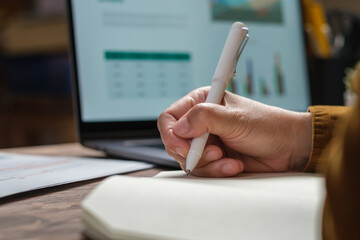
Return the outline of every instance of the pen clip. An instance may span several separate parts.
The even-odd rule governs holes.
[[[242,29],[246,31],[246,34],[240,46],[238,51],[236,53],[234,57],[233,70],[233,78],[235,78],[237,65],[238,63],[238,61],[249,39],[248,28],[244,27]]]

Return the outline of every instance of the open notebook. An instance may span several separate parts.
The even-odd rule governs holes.
[[[154,178],[140,178],[121,176],[110,177],[98,186],[82,203],[83,211],[82,218],[85,228],[84,233],[94,239],[248,239],[294,239],[320,239],[322,206],[325,194],[324,185],[324,180],[321,176],[301,173],[265,174],[244,174],[238,178],[216,179],[209,179],[190,177],[185,176],[181,171],[164,172]]]

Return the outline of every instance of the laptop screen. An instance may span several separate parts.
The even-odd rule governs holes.
[[[310,100],[302,25],[300,1],[296,0],[84,0],[73,0],[71,3],[74,52],[76,57],[78,94],[81,121],[85,123],[134,121],[149,121],[156,120],[160,113],[173,102],[185,95],[193,89],[210,84],[229,30],[234,21],[240,21],[246,24],[249,29],[250,39],[238,63],[237,70],[237,78],[228,88],[231,92],[268,104],[291,110],[306,110]]]

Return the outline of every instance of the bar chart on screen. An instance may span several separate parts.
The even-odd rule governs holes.
[[[258,69],[262,66],[256,66],[254,60],[249,56],[245,61],[245,71],[239,74],[235,84],[232,85],[234,86],[231,90],[235,93],[243,95],[247,97],[260,97],[264,98],[271,97],[284,97],[286,94],[286,86],[284,73],[282,68],[281,55],[275,52],[271,68],[272,70],[272,74],[265,74]]]

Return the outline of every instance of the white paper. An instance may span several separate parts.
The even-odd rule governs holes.
[[[91,193],[83,202],[83,221],[90,236],[104,236],[113,239],[244,239],[309,240],[321,239],[321,223],[322,209],[325,193],[324,178],[318,175],[298,173],[262,174],[245,174],[235,178],[217,179],[207,179],[184,176],[183,172],[165,172],[154,178],[139,178],[120,176],[108,178]]]
[[[289,195],[310,196],[316,196],[322,188],[318,185],[324,181],[322,175],[318,174],[298,172],[280,173],[243,173],[236,177],[224,178],[204,178],[192,176],[191,175],[187,176],[185,172],[181,171],[162,171],[154,177],[159,178],[165,178],[169,180],[175,181],[190,182],[199,184],[228,187],[247,189],[254,191],[258,191]]]
[[[111,175],[152,168],[154,165],[135,161],[130,161],[110,159],[92,158],[70,157],[46,156],[0,153],[0,198],[23,192],[44,188],[70,183],[92,179]]]

